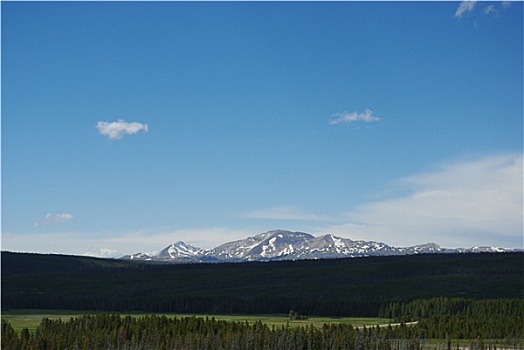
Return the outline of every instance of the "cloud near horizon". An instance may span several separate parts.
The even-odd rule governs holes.
[[[102,232],[86,234],[76,232],[27,233],[2,232],[2,250],[16,252],[47,253],[96,256],[101,257],[117,257],[129,254],[142,253],[151,254],[156,253],[179,240],[203,249],[207,249],[215,247],[226,242],[241,239],[260,233],[252,230],[244,230],[216,227],[210,228],[183,228],[175,230],[155,231],[157,230],[143,229],[134,232],[116,233],[109,234]]]
[[[364,113],[353,112],[351,113],[348,112],[336,113],[331,116],[331,120],[329,122],[330,125],[341,124],[347,124],[360,121],[367,122],[376,122],[381,120],[381,118],[373,115],[373,111],[367,108]]]
[[[48,224],[56,224],[73,220],[74,218],[72,214],[68,213],[59,213],[55,214],[51,213],[47,213],[44,217],[44,218],[34,222],[33,227],[37,228],[40,227],[44,226]]]
[[[523,217],[523,154],[503,154],[466,161],[445,164],[435,171],[404,178],[397,185],[410,194],[362,205],[346,214],[347,222],[323,229],[356,239],[379,240],[394,245],[411,245],[432,242],[449,247],[462,247],[474,245],[486,245],[516,248],[522,247]]]
[[[244,213],[240,216],[257,219],[294,220],[299,227],[290,227],[289,230],[300,230],[317,235],[330,233],[355,240],[368,240],[381,241],[393,246],[409,246],[430,242],[451,248],[489,245],[510,248],[523,248],[523,153],[508,153],[443,163],[433,170],[406,177],[394,182],[392,187],[403,194],[359,205],[343,215],[334,224],[332,218],[306,212],[296,206],[283,206]],[[22,233],[2,232],[2,250],[48,253],[75,254],[79,255],[89,252],[93,254],[108,254],[116,250],[126,254],[156,252],[177,241],[182,241],[205,249],[281,227],[268,227],[266,222],[263,226],[250,224],[250,227],[238,228],[221,227],[166,229],[161,231],[149,229],[123,233],[91,233],[87,235],[73,232],[63,233]],[[73,215],[66,213],[53,214],[49,213],[37,224],[58,223],[73,219]]]
[[[114,122],[108,122],[98,121],[96,127],[102,135],[106,136],[110,139],[120,139],[126,134],[135,134],[141,131],[148,132],[148,125],[146,124],[135,122],[127,122],[121,119]]]

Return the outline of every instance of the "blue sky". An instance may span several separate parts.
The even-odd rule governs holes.
[[[433,241],[445,247],[497,246],[519,248],[523,246],[522,168],[523,150],[523,2],[515,2],[119,2],[2,2],[2,249],[16,251],[117,254],[155,251],[179,240],[204,248],[274,229],[288,229],[318,234],[331,233],[345,238],[375,240],[404,247]]]

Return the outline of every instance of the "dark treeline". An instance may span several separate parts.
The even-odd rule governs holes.
[[[293,309],[304,315],[353,316],[375,316],[386,313],[395,317],[407,317],[407,313],[398,313],[394,305],[405,305],[410,301],[437,297],[479,299],[492,299],[499,298],[518,299],[524,297],[524,270],[523,253],[478,254],[445,254],[306,261],[287,261],[255,263],[172,265],[54,255],[21,254],[2,252],[2,309],[67,309],[129,312],[134,311],[175,313],[238,314],[286,314]]]
[[[115,315],[98,315],[75,318],[68,322],[56,321],[44,319],[34,334],[24,331],[18,338],[8,323],[2,323],[2,349],[123,349],[226,349],[231,350],[242,349],[353,349],[356,345],[363,350],[367,332],[363,332],[358,338],[352,326],[326,326],[320,329],[312,327],[294,328],[287,327],[271,328],[259,322],[252,325],[247,323],[219,321],[213,319],[192,317],[173,319],[162,316],[147,316],[142,318],[122,317]],[[389,349],[386,345],[380,349]]]
[[[212,318],[185,317],[181,318],[169,318],[165,316],[147,316],[136,318],[130,316],[108,315],[95,315],[73,318],[69,321],[43,319],[40,325],[33,334],[24,328],[18,336],[9,323],[2,321],[2,349],[12,350],[97,349],[159,349],[227,349],[266,350],[270,349],[305,350],[309,349],[378,350],[420,350],[422,341],[427,337],[422,326],[376,327],[357,329],[347,324],[332,324],[319,327],[309,326],[292,328],[288,326],[270,327],[259,322],[252,324],[245,322],[219,321]],[[492,341],[478,337],[471,342],[470,349],[484,350],[491,349]],[[505,337],[503,344],[514,349],[522,346],[522,341],[516,337]],[[449,337],[448,350],[453,348]],[[453,327],[463,327],[457,324]]]
[[[392,303],[381,312],[381,316],[403,322],[412,321],[418,321],[417,332],[420,337],[444,339],[448,338],[459,339],[474,339],[479,337],[490,339],[513,338],[520,338],[524,336],[524,299],[501,299],[481,300],[458,298],[435,298],[428,300],[417,300],[406,303]]]

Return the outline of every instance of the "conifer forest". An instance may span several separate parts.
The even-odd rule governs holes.
[[[94,313],[63,319],[44,318],[36,328],[16,330],[7,320],[2,320],[1,349],[290,349],[409,350],[423,349],[468,350],[523,349],[524,321],[524,255],[520,253],[435,255],[234,264],[203,264],[171,265],[50,255],[2,253],[2,311],[17,309],[53,309],[90,310]],[[251,322],[220,320],[212,316],[199,317],[203,314],[272,314],[289,315],[289,319],[302,319],[304,326],[270,325],[259,321]],[[380,317],[392,321],[388,324],[360,328],[347,323],[307,324],[307,316],[327,315],[335,317]],[[171,317],[166,313],[192,313],[196,316]],[[144,314],[131,316],[122,314],[130,311]]]

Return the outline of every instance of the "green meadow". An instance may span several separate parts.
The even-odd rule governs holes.
[[[311,325],[317,327],[321,327],[325,324],[341,323],[350,324],[354,327],[371,326],[382,325],[390,323],[391,319],[383,318],[347,317],[310,317],[304,320],[291,320],[288,315],[217,315],[195,314],[172,314],[158,313],[157,315],[163,315],[171,318],[196,317],[209,318],[213,317],[218,320],[254,323],[258,321],[271,327],[273,326],[277,327],[289,324],[290,327],[297,327]],[[35,331],[43,318],[56,319],[67,321],[71,318],[84,315],[101,314],[108,314],[108,312],[64,310],[48,310],[26,309],[20,309],[18,310],[10,310],[2,312],[1,318],[9,322],[18,334],[23,328],[27,328],[31,331]],[[150,313],[140,313],[116,313],[122,315],[129,315],[133,317],[142,317]]]

